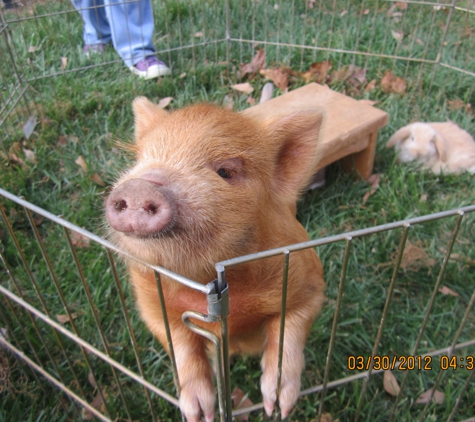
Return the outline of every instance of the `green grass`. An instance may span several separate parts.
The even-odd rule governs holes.
[[[10,113],[2,128],[0,186],[92,232],[103,234],[103,200],[116,175],[131,162],[131,157],[117,148],[116,141],[130,140],[134,131],[130,103],[139,94],[156,101],[172,95],[174,109],[202,100],[222,104],[225,96],[232,97],[236,111],[248,107],[247,96],[231,89],[240,62],[249,62],[255,52],[250,44],[233,42],[230,49],[231,64],[226,65],[226,44],[211,42],[225,37],[225,12],[220,2],[170,1],[156,3],[156,47],[161,51],[208,41],[207,45],[161,53],[161,57],[174,68],[172,78],[144,82],[133,77],[110,48],[104,58],[86,59],[81,54],[81,22],[76,12],[48,16],[52,12],[71,10],[71,2],[37,2],[34,11],[41,19],[19,20],[30,15],[27,8],[6,13],[15,60],[31,84],[26,99],[5,108]],[[312,62],[330,59],[334,70],[351,64],[368,68],[366,81],[377,80],[378,84],[372,92],[355,91],[349,82],[333,82],[330,87],[356,97],[374,99],[390,116],[390,123],[380,131],[374,171],[381,176],[379,189],[363,204],[363,196],[371,189],[367,183],[343,172],[337,163],[328,169],[326,187],[304,195],[298,207],[298,217],[313,239],[454,208],[475,203],[472,175],[436,175],[395,163],[394,151],[385,149],[385,143],[396,129],[412,121],[442,121],[449,118],[475,135],[475,117],[464,108],[453,107],[454,99],[475,105],[474,78],[439,65],[433,78],[433,65],[349,53],[355,51],[431,60],[437,59],[448,14],[423,5],[411,5],[398,22],[388,15],[389,2],[365,1],[323,2],[310,11],[303,2],[232,1],[231,29],[232,37],[282,43],[279,47],[265,45],[268,67],[285,64],[298,71],[307,69]],[[348,355],[370,355],[393,270],[394,255],[400,241],[401,229],[353,240],[330,372],[330,381],[356,373],[347,369]],[[452,218],[411,227],[408,241],[428,254],[420,264],[401,268],[378,351],[379,355],[409,355],[418,333],[456,219]],[[61,336],[75,377],[49,325],[36,320],[46,349],[27,314],[1,298],[0,327],[8,330],[10,340],[34,358],[30,344],[51,374],[62,377],[63,382],[91,403],[97,392],[88,379],[90,367],[109,396],[108,407],[112,419],[125,420],[127,416],[118,394],[119,388],[108,365],[91,355],[89,366],[77,344]],[[417,354],[449,346],[472,294],[475,256],[471,246],[475,233],[471,214],[464,221],[442,284],[459,293],[457,297],[438,294]],[[9,369],[5,382],[0,375],[0,421],[46,421],[81,420],[81,414],[47,382],[39,382],[29,370],[0,349],[0,369]],[[114,359],[138,371],[116,288],[104,249],[93,243],[87,248],[78,248],[79,261]],[[78,315],[75,321],[78,334],[100,350],[104,349],[88,299],[61,228],[47,220],[39,221],[39,230],[71,311]],[[325,268],[328,300],[320,317],[316,320],[307,344],[303,389],[322,383],[345,245],[341,242],[317,248]],[[52,318],[66,314],[22,208],[2,200]],[[171,394],[175,394],[169,360],[160,345],[150,335],[137,315],[123,266],[118,266],[147,379]],[[474,72],[474,38],[466,35],[474,25],[474,15],[455,12],[441,54],[442,63]],[[417,421],[423,406],[414,403],[419,394],[429,389],[437,376],[440,359],[434,358],[432,372],[411,371],[397,413],[397,421]],[[340,421],[353,421],[362,386],[362,379],[328,391],[324,410]],[[360,421],[386,421],[395,399],[383,390],[382,374],[373,375],[364,399]],[[12,270],[26,299],[41,311],[42,306],[3,222],[0,226],[1,251]],[[466,379],[468,372],[447,370],[438,389],[447,394],[443,405],[431,404],[424,420],[446,420]],[[259,389],[260,367],[257,358],[235,358],[232,367],[232,384],[241,388],[256,403],[262,401]],[[134,420],[151,420],[143,389],[124,376],[118,376]],[[315,420],[321,396],[313,393],[301,399],[291,415],[292,421]],[[406,94],[384,94],[378,83],[389,69],[409,83]],[[14,93],[19,81],[12,71],[10,55],[4,56],[2,87],[5,98]],[[35,152],[37,162],[20,165],[8,158],[16,143]],[[154,396],[153,404],[158,420],[178,420],[177,409]],[[457,421],[473,416],[473,383],[457,411]],[[39,120],[31,139],[25,140],[20,130],[29,114],[28,105]],[[472,310],[459,341],[475,339],[475,322]],[[67,71],[94,64],[99,66],[51,77],[61,71],[61,57],[68,57]],[[251,95],[257,101],[265,81],[259,76],[249,79],[255,90]],[[306,50],[282,44],[301,44],[338,49],[343,52]],[[17,294],[17,289],[2,268],[0,282]],[[401,45],[392,37],[391,29],[406,34]],[[74,161],[81,155],[87,164],[86,173]],[[474,346],[456,353],[460,356],[475,355]],[[291,80],[290,90],[304,84],[299,77]],[[265,419],[259,411],[249,417],[253,422]],[[106,186],[97,185],[90,177],[98,174]],[[51,365],[46,348],[57,364],[57,369]],[[400,383],[404,373],[394,372]],[[40,48],[28,53],[29,46]]]

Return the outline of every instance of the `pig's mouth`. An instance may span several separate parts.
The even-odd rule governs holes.
[[[169,189],[155,183],[142,179],[130,179],[117,187],[111,194],[107,200],[106,205],[106,216],[112,228],[117,231],[129,236],[146,239],[168,237],[176,230],[176,223],[177,207],[176,202],[172,193]]]

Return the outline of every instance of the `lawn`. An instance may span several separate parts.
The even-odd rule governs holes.
[[[138,80],[124,67],[111,47],[105,55],[86,59],[82,54],[81,21],[69,2],[35,1],[3,14],[10,27],[0,47],[6,52],[2,63],[3,121],[0,149],[0,187],[95,234],[105,235],[103,201],[119,172],[134,162],[132,155],[119,145],[133,140],[132,99],[141,94],[155,102],[171,96],[170,111],[203,100],[243,110],[259,99],[266,78],[259,73],[242,75],[242,64],[250,63],[261,47],[266,57],[266,69],[279,69],[287,78],[289,91],[313,80],[358,99],[368,100],[390,115],[390,122],[379,134],[374,170],[380,184],[370,196],[371,184],[343,171],[338,163],[328,167],[325,187],[304,194],[298,205],[298,218],[315,239],[475,204],[473,174],[438,175],[396,162],[394,152],[384,147],[393,132],[412,121],[453,121],[475,135],[475,49],[473,1],[456,2],[467,11],[414,2],[407,6],[385,1],[231,1],[230,26],[231,42],[226,44],[226,13],[224,2],[168,0],[154,3],[156,27],[155,44],[161,57],[174,68],[172,77],[151,81]],[[76,262],[62,227],[34,213],[32,218],[45,245],[45,261],[23,207],[3,198],[1,202],[25,256],[19,255],[6,224],[0,219],[1,285],[16,294],[123,365],[139,373],[119,293],[121,287],[146,379],[171,395],[176,395],[169,358],[139,319],[122,262],[118,260],[119,285],[105,249],[96,242],[73,236]],[[0,329],[8,334],[8,340],[64,384],[114,420],[151,420],[149,402],[142,387],[125,374],[114,375],[109,365],[2,296],[0,303]],[[328,378],[332,381],[362,372],[348,369],[349,356],[371,356],[403,230],[399,229],[353,239]],[[407,356],[412,352],[456,223],[456,216],[411,226],[377,352],[381,356]],[[473,294],[475,253],[472,246],[475,233],[472,214],[465,215],[440,285],[450,289],[436,292],[431,313],[415,354],[420,356],[450,346]],[[91,418],[0,347],[0,421],[65,421]],[[434,356],[431,371],[393,371],[400,385],[407,374],[404,391],[396,409],[396,421],[447,420],[471,371],[447,368],[437,389],[445,394],[441,403],[431,403],[425,413],[416,398],[432,387],[444,360]],[[338,293],[345,241],[316,247],[325,268],[327,301],[308,338],[302,390],[322,384]],[[327,390],[324,407],[326,420],[354,421],[364,380],[360,379]],[[382,374],[374,374],[368,383],[359,421],[387,421],[396,398],[384,389]],[[260,403],[259,380],[261,373],[258,358],[240,357],[232,361],[231,380],[254,403]],[[319,392],[301,398],[288,420],[316,420],[320,400]],[[155,421],[178,420],[179,413],[174,406],[151,393]],[[456,421],[473,417],[475,386],[472,382],[457,408]],[[459,344],[475,339],[475,315],[471,309],[458,339]],[[30,138],[26,140],[20,128],[32,113],[38,122]],[[475,345],[455,351],[457,357],[475,356]],[[237,83],[249,83],[254,90],[248,94],[231,88]],[[252,421],[266,420],[260,410],[249,414]],[[24,100],[17,95],[27,80],[30,84]],[[68,309],[63,306],[58,290],[63,292]],[[22,81],[11,69],[14,60]],[[106,398],[106,406],[100,404],[100,390]],[[284,90],[277,87],[273,95],[282,95]],[[20,100],[8,103],[9,95]]]

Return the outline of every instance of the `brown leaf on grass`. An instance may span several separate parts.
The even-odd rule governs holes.
[[[59,314],[61,315],[56,315],[56,319],[57,319],[59,323],[64,324],[70,321],[70,319],[68,315],[66,314]],[[71,319],[75,320],[78,316],[78,314],[76,313],[72,313],[71,315]]]
[[[402,10],[406,10],[408,6],[409,5],[405,2],[401,1],[400,2],[396,2],[395,4],[398,9]]]
[[[90,244],[90,239],[87,237],[77,232],[73,231],[71,233],[71,240],[73,245],[78,248],[88,248]]]
[[[466,113],[470,116],[473,114],[473,109],[471,104],[470,103],[466,103],[462,100],[458,98],[455,98],[457,99],[447,101],[447,106],[449,110],[453,110],[457,111],[462,110],[464,109]]]
[[[253,88],[250,83],[247,82],[245,83],[231,85],[231,89],[232,88],[240,92],[245,92],[243,93],[250,94],[252,91],[253,93]]]
[[[397,396],[399,394],[400,388],[400,387],[395,377],[391,371],[390,370],[386,370],[385,372],[384,370],[383,385],[386,392],[393,396]]]
[[[367,92],[369,92],[375,88],[376,84],[376,80],[375,79],[373,80],[366,85],[365,90]]]
[[[30,46],[28,49],[28,53],[33,53],[41,49],[39,48],[41,47],[34,46]]]
[[[366,192],[363,198],[363,204],[365,204],[371,195],[373,195],[379,187],[379,184],[380,178],[379,174],[372,174],[367,180],[368,183],[370,183],[371,187],[370,191]]]
[[[160,99],[158,103],[158,107],[162,108],[162,109],[167,107],[171,102],[174,98],[172,97],[167,97]]]
[[[250,96],[248,96],[246,100],[246,103],[251,105],[252,106],[256,105],[256,100]]]
[[[411,270],[415,271],[423,267],[432,267],[435,263],[435,259],[429,257],[423,248],[420,247],[413,244],[409,241],[407,241],[403,254],[400,266],[403,270]],[[394,262],[397,256],[397,252],[395,252],[392,257]]]
[[[91,176],[91,180],[92,180],[97,184],[104,187],[105,185],[104,181],[102,179],[99,174],[96,173]]]
[[[55,145],[60,146],[66,146],[67,144],[67,140],[66,136],[62,135],[58,138],[57,144]]]
[[[61,57],[61,69],[64,70],[66,69],[68,61],[67,57]]]
[[[316,2],[316,0],[307,0],[307,8],[309,9],[313,9]]]
[[[249,407],[253,405],[253,403],[242,390],[237,387],[235,387],[235,388],[231,394],[231,396],[233,403],[233,409],[235,410],[237,409]],[[237,416],[236,419],[239,420],[244,421],[248,421],[249,419],[249,415],[247,414],[242,414],[244,415]]]
[[[445,394],[439,390],[435,390],[431,400],[431,396],[433,389],[429,389],[429,390],[423,393],[417,398],[416,403],[417,404],[424,404],[429,402],[430,399],[433,403],[442,404],[443,404],[445,398]]]
[[[199,37],[204,37],[204,33],[200,31],[198,32],[197,32],[193,35],[198,38]]]
[[[10,146],[9,151],[9,153],[7,159],[13,163],[19,164],[19,165],[23,166],[25,163],[21,157],[22,150],[21,146],[19,142],[15,142]]]
[[[248,74],[252,77],[258,72],[265,67],[266,59],[265,51],[262,49],[258,49],[257,53],[253,58],[250,63],[244,64],[240,64],[238,74],[237,73],[238,78],[242,78]]]
[[[438,291],[444,295],[450,295],[458,298],[459,294],[455,292],[446,286],[444,284]]]
[[[388,94],[389,93],[405,93],[407,87],[407,83],[402,78],[398,77],[392,72],[387,70],[384,76],[381,81],[381,87],[384,93]]]
[[[325,82],[329,73],[332,68],[332,65],[329,59],[321,62],[315,62],[311,64],[309,70],[300,74],[305,83],[316,82],[321,84]]]
[[[101,395],[98,391],[92,402],[90,404],[93,408],[103,413],[105,412],[105,406]],[[95,417],[93,413],[89,410],[85,408],[83,416],[83,419],[89,421],[89,420],[93,420]],[[107,394],[104,388],[102,391],[103,396],[107,401]]]
[[[401,42],[402,41],[404,37],[404,33],[399,31],[391,30],[392,35],[394,39],[395,39],[399,42]]]
[[[321,415],[320,422],[338,422],[338,419],[334,421],[332,415],[329,413],[324,413]],[[312,421],[312,422],[316,422],[316,419]]]
[[[83,172],[87,172],[87,165],[85,161],[82,156],[79,156],[75,161],[76,164],[80,166],[83,171]]]
[[[36,160],[36,155],[32,150],[26,149],[24,147],[23,151],[25,158],[25,159],[27,162],[36,163],[37,159]]]
[[[274,69],[264,69],[260,70],[260,74],[264,76],[264,78],[272,80],[272,81],[277,87],[283,91],[287,91],[289,82],[289,75],[287,69],[281,68],[276,68]]]

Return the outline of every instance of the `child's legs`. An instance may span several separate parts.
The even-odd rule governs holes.
[[[111,42],[111,32],[105,9],[104,0],[72,0],[72,3],[81,15],[84,22],[84,30],[83,34],[84,42],[87,45],[102,43],[106,44]]]
[[[124,3],[124,0],[106,0],[107,6],[107,13],[110,23],[112,39],[116,50],[129,68],[146,57],[155,53],[155,49],[152,41],[154,29],[153,15],[151,1],[147,0],[128,1]]]

